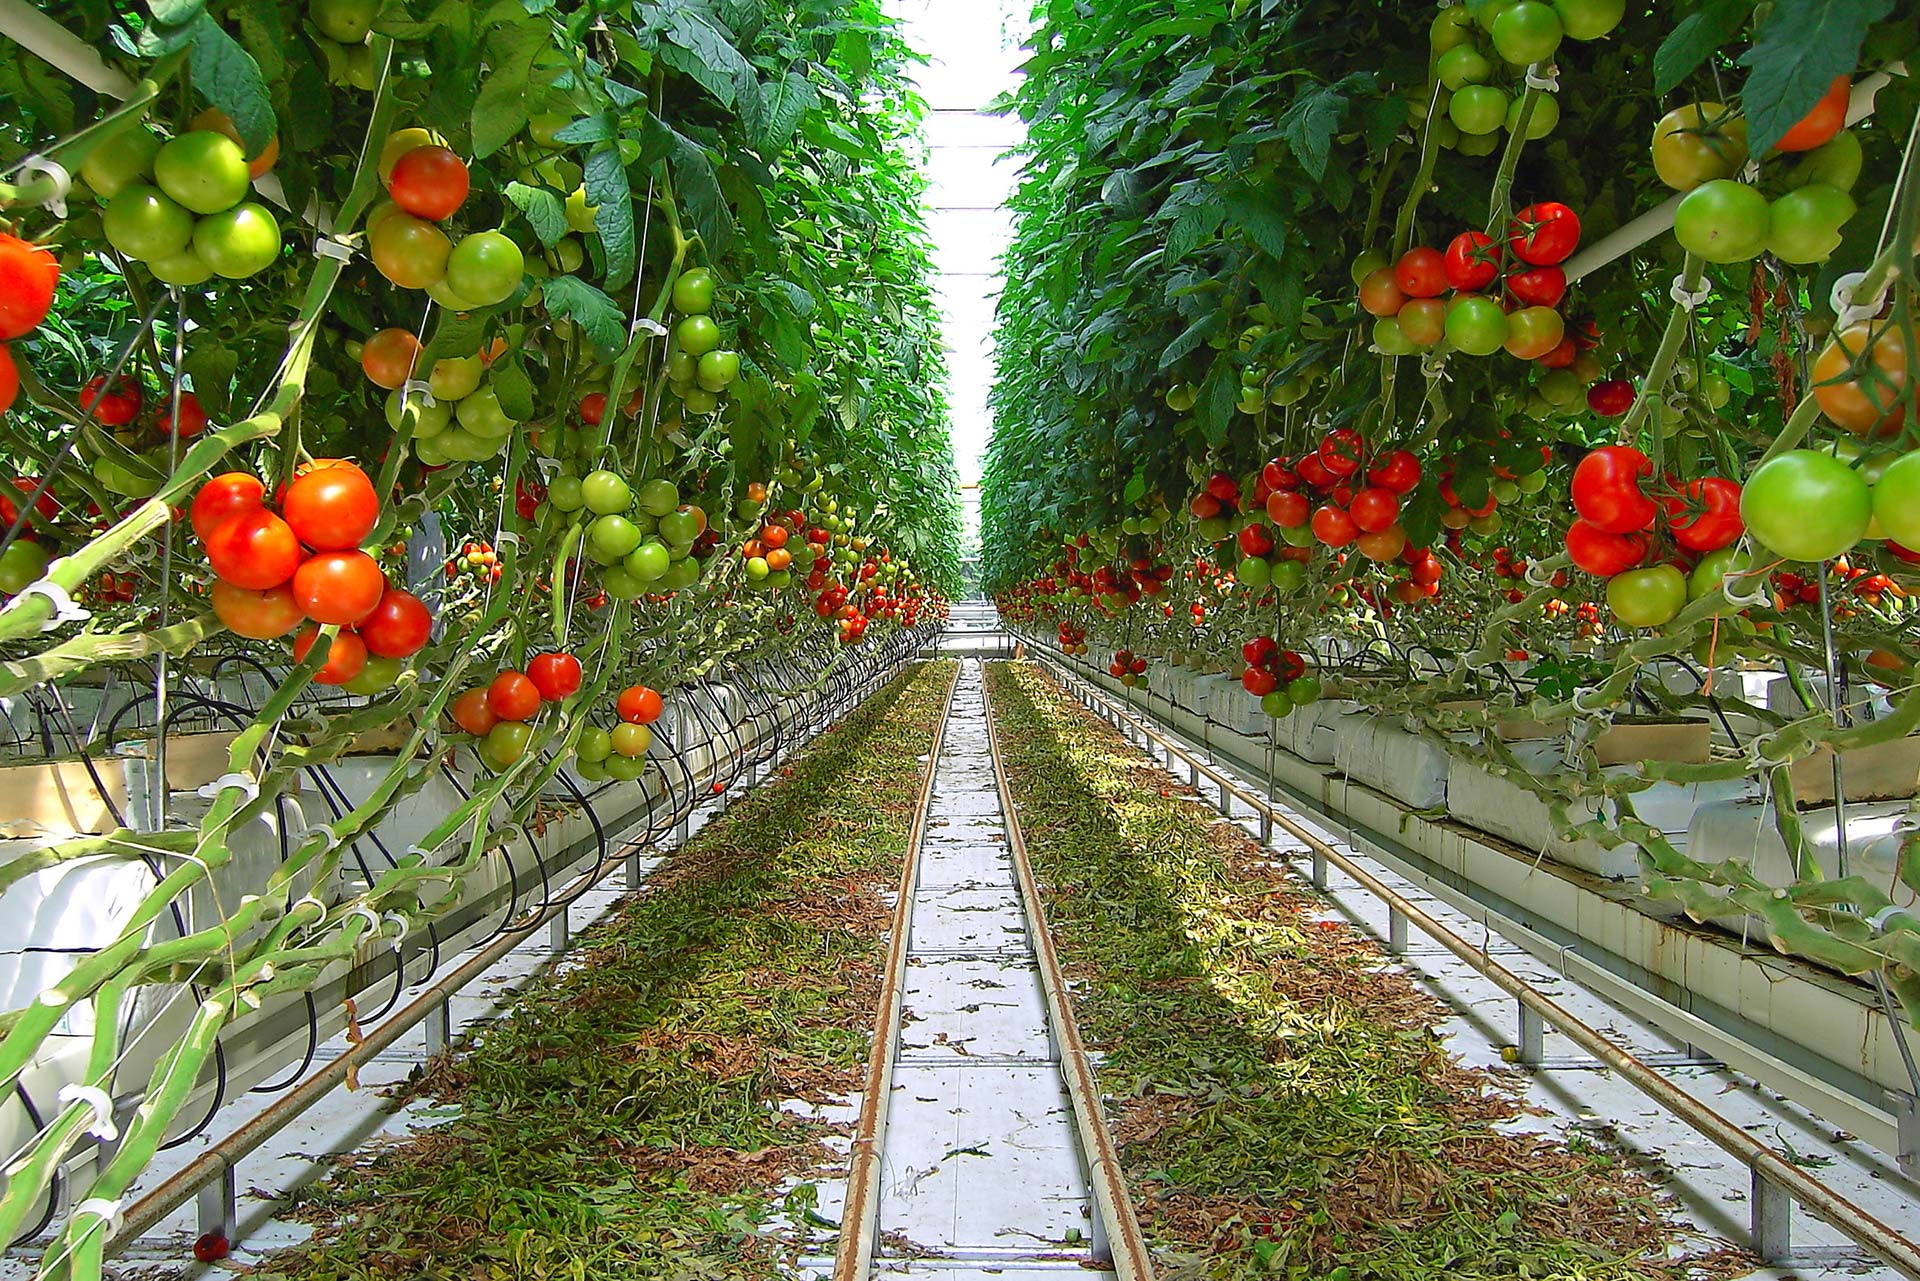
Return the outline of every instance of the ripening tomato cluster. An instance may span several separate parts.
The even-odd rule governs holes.
[[[1147,673],[1148,667],[1147,659],[1136,655],[1129,649],[1122,648],[1116,651],[1108,669],[1110,675],[1120,680],[1129,688],[1137,687]]]
[[[454,216],[466,201],[470,183],[467,165],[432,132],[415,127],[394,131],[384,142],[378,168],[389,198],[368,213],[365,224],[370,258],[383,277],[401,288],[424,291],[436,302],[455,312],[504,303],[523,283],[525,262],[520,246],[497,228],[465,234],[456,244],[439,225]]]
[[[481,582],[499,582],[503,573],[497,552],[490,543],[482,541],[469,541],[464,544],[459,555],[448,559],[445,566],[446,576],[451,580],[469,574]]]
[[[295,661],[303,661],[324,624],[339,626],[315,681],[344,687],[361,675],[371,659],[392,660],[396,666],[382,675],[397,674],[397,661],[412,656],[428,642],[433,618],[423,603],[408,591],[391,585],[377,561],[360,548],[379,520],[380,505],[370,478],[350,460],[320,459],[297,474],[278,496],[278,512],[268,505],[264,483],[250,473],[225,473],[204,483],[191,504],[190,519],[216,577],[210,593],[213,610],[228,630],[253,639],[275,639],[299,629],[292,643]]]
[[[1062,619],[1058,626],[1058,643],[1062,652],[1070,656],[1078,656],[1088,652],[1085,629],[1070,620]]]
[[[1260,635],[1244,643],[1241,652],[1246,665],[1240,679],[1244,689],[1261,699],[1262,710],[1275,719],[1288,715],[1298,707],[1310,705],[1321,697],[1322,687],[1317,679],[1308,675],[1305,661],[1297,652],[1281,649],[1273,636]]]
[[[532,737],[531,723],[546,703],[563,701],[581,688],[584,673],[579,658],[563,651],[538,654],[527,663],[526,670],[504,669],[486,685],[467,690],[455,698],[449,706],[449,714],[459,728],[478,739],[477,750],[483,761],[495,770],[506,769],[522,758]]]
[[[0,415],[4,415],[16,399],[19,387],[19,373],[9,343],[35,330],[50,311],[59,278],[59,265],[53,254],[42,246],[7,235],[0,235]]]
[[[741,372],[742,362],[738,352],[723,348],[724,333],[710,315],[718,281],[708,268],[692,268],[681,273],[675,280],[671,294],[674,308],[681,318],[673,328],[674,349],[667,362],[668,385],[688,414],[705,415],[715,412]]]
[[[1745,531],[1740,484],[1714,475],[1683,481],[1669,476],[1651,496],[1645,487],[1655,470],[1648,456],[1633,446],[1614,445],[1592,450],[1576,467],[1570,487],[1576,515],[1564,543],[1575,566],[1608,581],[1608,600],[1616,618],[1626,627],[1658,627],[1675,617],[1688,602],[1718,587],[1734,560],[1730,549]],[[1677,550],[1671,562],[1652,564],[1668,541]]]
[[[247,198],[252,183],[272,166],[278,149],[270,146],[250,163],[229,120],[212,112],[194,121],[194,129],[164,142],[141,124],[119,135],[89,155],[81,171],[95,195],[105,202],[100,213],[102,233],[116,251],[145,265],[157,281],[175,287],[195,287],[213,278],[244,279],[258,274],[279,259],[283,237],[277,220],[267,205]]]
[[[1360,280],[1359,299],[1362,308],[1376,318],[1373,333],[1374,348],[1387,355],[1410,355],[1446,340],[1452,349],[1476,357],[1502,351],[1553,370],[1571,367],[1580,349],[1560,310],[1568,288],[1563,263],[1579,245],[1580,220],[1573,210],[1561,202],[1540,202],[1520,210],[1510,221],[1504,242],[1478,230],[1462,231],[1442,251],[1429,246],[1414,246],[1391,265],[1372,266]]]

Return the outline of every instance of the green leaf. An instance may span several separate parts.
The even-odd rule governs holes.
[[[695,80],[723,105],[730,108],[735,106],[742,72],[752,76],[752,69],[733,44],[702,15],[689,7],[681,6],[671,12],[665,38],[658,51],[660,58],[670,66]]]
[[[1256,246],[1277,260],[1284,256],[1288,240],[1288,222],[1271,198],[1251,189],[1240,189],[1229,193],[1223,202],[1227,218],[1246,233]]]
[[[495,362],[489,373],[489,383],[496,392],[501,409],[510,418],[518,422],[527,422],[537,415],[533,385],[522,363],[519,350],[515,349],[508,359]]]
[[[210,342],[196,341],[182,363],[182,370],[192,381],[194,392],[208,412],[216,417],[227,412],[230,406],[233,379],[238,367],[238,353],[229,348]]]
[[[544,246],[552,247],[569,232],[564,203],[557,194],[545,188],[530,186],[517,181],[508,182],[504,192],[505,197],[525,215]]]
[[[733,229],[730,213],[720,189],[711,159],[703,148],[671,128],[665,128],[669,161],[672,167],[676,196],[702,238],[710,256],[717,258],[724,255],[732,243]]]
[[[263,75],[255,59],[210,16],[203,12],[191,26],[189,62],[195,88],[212,104],[232,119],[248,154],[258,154],[277,133],[277,125]]]
[[[818,98],[813,86],[805,77],[795,72],[789,72],[780,80],[761,84],[758,93],[759,104],[753,139],[754,148],[770,158],[783,151],[803,116],[817,105]]]
[[[482,84],[472,110],[472,146],[476,158],[493,154],[524,129],[528,121],[528,85],[535,59],[550,43],[550,26],[542,19],[533,19],[494,28],[487,37],[488,59],[491,70]]]
[[[625,315],[609,296],[591,284],[571,276],[556,276],[543,283],[542,297],[548,313],[555,318],[568,318],[578,325],[596,347],[615,347],[624,345],[627,339]]]
[[[1193,323],[1163,351],[1159,363],[1159,370],[1166,371],[1198,349],[1223,323],[1222,312],[1210,312]]]
[[[1836,76],[1850,73],[1857,64],[1867,28],[1892,12],[1894,0],[1776,0],[1752,47],[1739,61],[1751,69],[1741,92],[1741,103],[1749,122],[1749,151],[1755,157],[1763,154],[1818,102]]]
[[[1283,136],[1304,170],[1317,181],[1324,178],[1332,139],[1340,124],[1348,99],[1337,85],[1315,84],[1301,90],[1278,121]]]
[[[628,177],[618,149],[609,145],[597,149],[589,155],[584,168],[584,182],[588,203],[597,207],[594,221],[606,258],[606,286],[611,289],[620,287],[631,280],[636,269],[635,220]]]
[[[1179,261],[1195,250],[1218,229],[1225,215],[1225,209],[1219,204],[1209,200],[1205,203],[1190,205],[1182,210],[1167,233],[1165,245],[1166,262],[1170,265]]]
[[[419,362],[421,367],[430,369],[433,362],[445,358],[470,356],[479,351],[491,321],[492,310],[485,310],[469,313],[450,313],[443,311],[433,336],[423,351]]]
[[[1751,0],[1706,0],[1699,9],[1680,20],[1656,50],[1653,61],[1655,92],[1662,95],[1668,93],[1738,33],[1752,7]]]
[[[1231,361],[1221,358],[1215,362],[1206,379],[1196,408],[1202,429],[1208,442],[1216,448],[1225,442],[1235,416],[1239,392],[1239,380]]]

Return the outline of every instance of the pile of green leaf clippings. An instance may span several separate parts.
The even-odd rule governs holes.
[[[1131,1186],[1166,1278],[1296,1277],[1428,1281],[1432,1278],[1672,1278],[1743,1274],[1742,1257],[1711,1242],[1690,1255],[1648,1178],[1610,1152],[1505,1125],[1524,1111],[1510,1082],[1453,1060],[1434,1031],[1446,1012],[1345,923],[1313,919],[1316,902],[1237,827],[1225,824],[1030,665],[993,664],[987,683],[1016,802],[1088,1043],[1100,1052],[1102,1090],[1121,1101],[1114,1122]]]
[[[890,916],[886,893],[899,883],[927,755],[954,665],[934,661],[899,677],[769,784],[753,791],[653,874],[644,890],[581,938],[579,963],[533,984],[515,1010],[472,1049],[439,1062],[414,1092],[454,1106],[457,1117],[347,1161],[304,1207],[319,1231],[308,1244],[269,1261],[256,1276],[273,1281],[359,1281],[366,1278],[769,1278],[783,1275],[783,1244],[762,1231],[781,1213],[805,1220],[813,1178],[841,1164],[825,1141],[835,1128],[781,1108],[788,1099],[824,1104],[857,1091],[870,1048]]]

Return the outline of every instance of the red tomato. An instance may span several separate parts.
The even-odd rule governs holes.
[[[1613,379],[1597,383],[1589,389],[1587,398],[1590,409],[1605,417],[1617,417],[1626,413],[1631,407],[1635,398],[1633,385],[1625,380]]]
[[[178,435],[182,438],[195,437],[205,430],[210,422],[195,393],[184,391],[179,394],[179,426]],[[172,431],[173,416],[171,398],[162,406],[157,422],[157,430],[163,435],[170,435]]]
[[[1396,493],[1383,487],[1371,486],[1356,491],[1349,506],[1349,515],[1353,523],[1361,533],[1369,534],[1387,530],[1398,520],[1400,506]],[[1392,554],[1397,556],[1400,550],[1397,546]]]
[[[360,550],[318,552],[300,564],[291,579],[294,596],[304,612],[317,622],[353,626],[373,613],[387,589],[385,576],[374,559]]]
[[[1554,349],[1536,359],[1538,364],[1548,369],[1562,369],[1571,367],[1578,358],[1578,347],[1575,338],[1563,336],[1561,341]]]
[[[347,460],[321,459],[287,485],[281,500],[284,516],[302,542],[317,551],[342,551],[358,548],[378,521],[379,503],[370,478],[358,466]]]
[[[489,702],[489,691],[487,687],[477,687],[464,692],[452,701],[449,712],[456,723],[464,732],[482,738],[498,723],[500,718],[492,711]]]
[[[1847,74],[1835,76],[1828,89],[1809,111],[1776,142],[1775,148],[1782,152],[1798,152],[1812,150],[1832,139],[1844,126],[1849,103],[1851,88]]]
[[[1398,449],[1381,454],[1367,474],[1372,483],[1399,495],[1406,495],[1419,485],[1422,472],[1417,456],[1406,450]]]
[[[216,524],[202,539],[211,566],[218,577],[240,587],[264,591],[287,583],[301,566],[301,553],[297,539],[283,519],[261,507],[238,511]]]
[[[23,336],[40,324],[50,309],[59,277],[58,261],[51,252],[42,247],[9,235],[0,235],[0,340],[10,340]]]
[[[1250,557],[1265,557],[1273,551],[1274,540],[1264,525],[1255,524],[1247,526],[1240,531],[1238,542],[1242,555]]]
[[[662,695],[650,687],[642,685],[627,687],[618,697],[616,710],[621,720],[637,724],[651,724],[659,718],[664,708]]]
[[[1585,520],[1575,520],[1566,535],[1565,544],[1570,557],[1580,569],[1600,577],[1608,578],[1640,565],[1647,555],[1649,544],[1645,536],[1637,533],[1621,534],[1603,531]]]
[[[1509,227],[1509,246],[1515,257],[1536,267],[1557,264],[1568,258],[1578,246],[1580,235],[1579,217],[1567,205],[1557,202],[1542,202],[1525,207],[1516,214]]]
[[[530,661],[527,673],[544,700],[559,701],[578,691],[581,686],[583,674],[581,662],[574,655],[556,652],[537,655]]]
[[[1270,491],[1290,490],[1297,489],[1301,482],[1297,474],[1281,459],[1274,459],[1265,465],[1262,472],[1262,480]]]
[[[19,376],[18,369],[9,347],[6,343],[0,341],[0,414],[4,414],[10,408],[17,396],[19,385]]]
[[[1569,490],[1576,512],[1602,532],[1626,535],[1647,528],[1657,511],[1654,502],[1641,491],[1642,478],[1653,473],[1650,459],[1635,447],[1615,445],[1596,448],[1577,465]]]
[[[366,648],[360,637],[351,631],[341,631],[332,640],[325,662],[314,678],[316,683],[335,686],[344,684],[356,677],[364,669],[368,657]],[[320,631],[317,626],[310,624],[298,633],[292,643],[295,662],[304,661]]]
[[[1498,276],[1501,262],[1501,252],[1499,243],[1485,233],[1471,230],[1460,233],[1449,245],[1444,256],[1443,269],[1448,286],[1457,291],[1468,292],[1482,290]]]
[[[1256,697],[1263,697],[1274,690],[1278,684],[1278,678],[1276,674],[1263,668],[1249,667],[1243,672],[1242,679],[1243,688]]]
[[[1428,298],[1440,296],[1447,288],[1444,256],[1432,247],[1420,246],[1408,250],[1393,267],[1394,282],[1403,294],[1411,298]]]
[[[1329,504],[1321,507],[1312,516],[1312,529],[1317,539],[1325,545],[1336,548],[1346,546],[1358,535],[1358,528],[1350,514],[1340,508]]]
[[[540,693],[534,682],[521,672],[509,669],[496,677],[487,690],[487,703],[493,714],[503,721],[526,721],[538,713],[542,701]]]
[[[416,596],[403,589],[388,587],[382,594],[372,612],[359,623],[357,629],[371,654],[386,658],[407,658],[422,649],[430,638],[432,614]]]
[[[1317,451],[1304,455],[1295,466],[1295,470],[1301,481],[1316,490],[1322,490],[1332,485],[1336,479],[1326,466]]]
[[[1276,656],[1278,649],[1277,642],[1270,636],[1258,636],[1243,643],[1242,652],[1244,662],[1249,666],[1265,666]]]
[[[1317,451],[1321,465],[1332,478],[1344,478],[1352,475],[1358,470],[1364,442],[1358,433],[1350,428],[1338,428],[1323,437]]]
[[[1397,282],[1395,271],[1382,267],[1368,274],[1361,282],[1359,292],[1359,304],[1368,314],[1378,317],[1398,315],[1408,298]]]
[[[190,517],[195,534],[205,541],[214,527],[231,515],[264,507],[265,486],[258,478],[248,473],[230,472],[211,478],[202,485],[191,504]]]
[[[289,589],[284,585],[264,590],[244,588],[222,579],[216,579],[211,588],[210,603],[221,623],[237,635],[260,640],[276,639],[293,630],[305,618]]]
[[[426,145],[405,152],[393,166],[387,185],[395,204],[408,213],[433,222],[444,220],[457,211],[467,196],[470,183],[467,167],[454,152],[443,146]]]
[[[1565,297],[1567,285],[1564,269],[1555,265],[1548,265],[1510,274],[1506,282],[1508,291],[1519,303],[1529,306],[1557,307]]]
[[[82,410],[90,410],[95,421],[106,427],[126,426],[137,417],[143,404],[138,385],[124,379],[118,380],[111,389],[107,387],[105,375],[93,377],[82,389],[78,398]]]
[[[1310,516],[1310,502],[1304,495],[1296,491],[1278,490],[1269,495],[1264,506],[1269,519],[1279,528],[1296,528],[1307,522]]]
[[[1723,477],[1705,477],[1690,481],[1683,488],[1681,495],[1663,499],[1669,525],[1678,544],[1687,550],[1705,553],[1727,547],[1737,540],[1746,528],[1739,512],[1742,488],[1738,483]]]

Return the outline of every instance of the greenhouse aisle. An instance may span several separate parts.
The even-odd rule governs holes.
[[[883,1153],[879,1218],[881,1248],[910,1276],[1024,1278],[1085,1272],[1092,1221],[1089,1191],[1009,848],[988,738],[981,665],[968,660],[960,673],[938,763],[911,908],[907,975]],[[916,1253],[936,1251],[945,1258],[906,1261]]]

